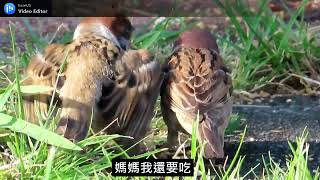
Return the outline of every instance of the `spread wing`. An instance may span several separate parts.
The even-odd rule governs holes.
[[[26,85],[43,85],[53,87],[57,86],[60,91],[56,97],[61,101],[61,117],[56,132],[63,135],[70,140],[82,140],[87,135],[92,109],[101,95],[103,80],[114,77],[114,72],[113,64],[118,61],[120,54],[120,49],[112,42],[106,38],[89,33],[76,39],[69,44],[61,45],[51,45],[47,47],[42,55],[35,56],[31,61],[27,69],[28,78],[25,82]],[[48,113],[49,100],[51,100],[52,92],[46,92],[46,93],[31,95],[25,97],[25,110],[27,115],[27,119],[33,122],[37,123],[38,119],[35,113],[40,103],[40,112],[46,116]],[[63,76],[58,76],[61,66],[66,63]]]
[[[114,81],[109,81],[103,86],[102,97],[98,103],[98,107],[100,116],[94,126],[95,129],[101,129],[110,125],[110,126],[107,130],[108,133],[117,133],[129,136],[135,138],[135,142],[144,136],[154,114],[154,107],[162,81],[162,74],[159,63],[153,60],[149,53],[145,50],[130,50],[125,53],[121,61],[118,62],[116,66],[116,73],[117,75]]]
[[[61,115],[56,132],[63,135],[70,140],[79,141],[84,139],[87,135],[92,115],[92,109],[95,113],[95,106],[102,94],[102,86],[105,80],[109,79],[108,81],[114,77],[114,64],[120,60],[122,53],[119,48],[111,41],[103,37],[89,33],[76,39],[64,49],[68,52],[67,63],[65,71],[65,79],[59,95],[62,102],[61,109]]]
[[[43,54],[37,54],[31,59],[29,64],[26,70],[27,79],[22,83],[25,85],[39,85],[52,87],[54,88],[57,83],[57,88],[61,88],[63,81],[63,76],[57,81],[58,73],[61,66],[65,58],[65,53],[63,53],[64,45],[53,44],[49,46],[45,49]],[[48,113],[48,102],[51,99],[52,91],[39,94],[26,95],[23,97],[24,101],[24,107],[26,118],[26,120],[36,123],[38,122],[37,112],[41,113],[41,114],[46,116]]]
[[[92,107],[94,108],[95,118],[92,125],[95,130],[103,129],[116,119],[117,121],[106,131],[109,133],[116,133],[131,136],[138,140],[144,136],[154,114],[154,105],[157,98],[162,80],[162,74],[159,63],[154,60],[146,50],[133,50],[126,52],[122,57],[118,49],[108,41],[95,37],[87,37],[84,39],[80,39],[67,45],[53,45],[48,47],[45,51],[44,55],[36,57],[31,61],[27,71],[29,77],[24,84],[43,85],[54,87],[60,66],[67,60],[67,64],[63,80],[60,86],[60,97],[62,101],[62,109],[60,123],[59,121],[57,132],[70,139],[79,140],[83,139],[87,133]],[[26,96],[25,101],[26,109],[29,119],[37,119],[34,114],[35,102],[42,102],[41,112],[47,112],[48,106],[48,97],[52,95],[52,91],[44,94]],[[122,144],[132,144],[131,142]]]

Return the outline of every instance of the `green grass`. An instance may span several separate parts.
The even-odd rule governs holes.
[[[319,90],[320,58],[319,45],[315,37],[319,32],[311,32],[307,24],[297,19],[304,16],[304,5],[297,10],[291,13],[289,21],[287,22],[273,14],[267,6],[269,1],[265,0],[259,1],[260,5],[256,12],[249,10],[240,0],[233,4],[230,4],[231,1],[225,1],[225,4],[218,0],[212,0],[223,9],[226,15],[228,16],[233,27],[227,36],[219,38],[220,47],[224,47],[221,51],[230,51],[226,53],[222,52],[228,64],[231,64],[235,89],[241,89],[250,90],[270,84],[282,84],[296,90]],[[301,4],[306,4],[306,0]]]
[[[130,158],[138,158],[149,157],[162,150],[160,148],[136,157],[129,157],[125,151],[118,153],[113,150],[118,146],[113,140],[120,135],[94,135],[75,145],[66,139],[53,133],[58,118],[49,113],[50,115],[45,123],[38,126],[24,121],[23,107],[21,101],[22,93],[37,93],[48,90],[49,87],[19,86],[23,80],[20,69],[26,66],[30,57],[34,54],[34,47],[39,50],[51,42],[58,42],[63,43],[71,40],[70,32],[58,39],[54,39],[55,34],[51,37],[40,37],[34,27],[30,26],[25,18],[25,23],[29,32],[25,34],[27,40],[23,51],[16,45],[15,33],[22,33],[10,26],[13,60],[1,59],[4,64],[12,64],[14,68],[10,72],[1,71],[0,77],[6,81],[0,88],[0,144],[5,146],[6,151],[0,151],[0,178],[41,179],[107,179],[112,178],[110,172],[112,159],[124,155]],[[302,77],[311,77],[310,72],[304,61],[311,63],[319,63],[315,60],[320,57],[316,49],[315,40],[307,34],[305,25],[295,18],[303,11],[303,7],[294,13],[292,19],[287,23],[271,14],[264,8],[266,4],[262,3],[260,11],[255,15],[239,5],[237,13],[243,16],[242,22],[234,17],[234,9],[225,8],[235,28],[229,30],[225,35],[218,38],[219,45],[226,62],[233,71],[234,82],[236,89],[249,90],[258,85],[264,85],[287,75],[296,74]],[[195,177],[199,176],[203,179],[213,176],[217,179],[244,179],[250,176],[255,176],[254,169],[262,165],[266,173],[258,178],[263,179],[319,179],[319,171],[315,174],[311,173],[307,166],[308,150],[307,136],[304,134],[296,140],[297,148],[290,145],[292,152],[292,158],[286,160],[287,168],[282,168],[272,160],[271,156],[264,159],[264,164],[257,164],[248,172],[243,172],[242,168],[245,164],[245,157],[241,156],[240,151],[247,129],[245,128],[234,158],[230,162],[228,167],[216,167],[212,170],[208,170],[202,157],[204,145],[197,142],[196,137],[197,132],[195,128],[189,141],[191,145],[191,154],[188,158],[194,159],[195,165]],[[170,52],[171,48],[170,44],[177,38],[179,34],[192,26],[192,24],[186,24],[184,18],[166,18],[164,21],[154,26],[153,22],[137,30],[132,41],[135,48],[146,48],[155,53],[158,60],[163,61]],[[233,115],[226,133],[230,134],[240,128],[240,119],[239,115]],[[165,127],[159,114],[153,121],[152,127],[161,130]],[[181,23],[181,28],[175,31],[169,28],[173,20]],[[240,57],[236,61],[231,57]],[[230,37],[238,37],[235,41]],[[199,124],[194,123],[194,128]],[[50,108],[52,112],[54,108]]]

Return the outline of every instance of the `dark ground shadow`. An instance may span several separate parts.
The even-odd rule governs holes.
[[[285,163],[287,159],[291,159],[293,154],[288,144],[288,141],[256,141],[252,142],[244,142],[240,151],[240,156],[246,156],[240,173],[244,175],[256,166],[253,172],[257,175],[267,174],[263,170],[265,167],[263,160],[264,157],[266,165],[270,167],[270,157],[275,163],[279,163],[280,167],[284,169],[286,168],[286,163]],[[320,163],[319,151],[320,151],[320,142],[308,142],[310,146],[309,147],[309,152],[308,167],[314,174]],[[225,150],[226,154],[229,160],[227,164],[229,164],[234,157],[239,146],[239,142],[230,142],[225,144]],[[296,142],[291,142],[294,148],[296,148]],[[253,178],[254,176],[252,173],[249,177]]]
[[[264,166],[262,159],[262,154],[268,164],[269,160],[269,151],[272,158],[275,162],[279,163],[281,167],[286,167],[285,161],[292,157],[292,152],[288,144],[288,140],[296,147],[295,142],[296,138],[301,136],[305,129],[308,134],[307,142],[310,145],[309,150],[308,166],[314,174],[320,165],[320,130],[320,97],[290,96],[282,96],[280,97],[265,99],[260,99],[259,103],[255,101],[252,105],[246,105],[246,101],[241,103],[243,104],[234,106],[234,112],[239,114],[243,118],[245,119],[245,125],[247,125],[247,131],[244,142],[241,149],[240,155],[245,156],[245,161],[242,167],[242,173],[246,173],[258,164],[261,164],[254,170],[258,175],[262,173],[262,169]],[[233,158],[239,145],[242,131],[240,131],[226,137],[225,148],[226,155],[228,156],[229,162]]]

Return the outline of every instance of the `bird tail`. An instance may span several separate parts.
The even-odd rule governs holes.
[[[230,99],[227,102],[219,107],[216,107],[203,115],[202,119],[199,125],[199,138],[202,143],[205,141],[207,142],[204,149],[204,154],[205,158],[209,159],[216,158],[223,158],[224,156],[224,149],[223,151],[224,143],[224,139],[225,129],[227,128],[229,121],[230,116],[232,112],[232,103]]]
[[[224,130],[221,129],[217,127],[208,127],[204,124],[200,124],[199,131],[201,138],[200,138],[203,142],[206,141],[206,144],[204,150],[204,157],[208,159],[217,158],[222,158],[224,157],[224,153],[223,149],[224,145]]]

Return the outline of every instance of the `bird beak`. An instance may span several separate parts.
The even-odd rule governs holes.
[[[123,37],[118,37],[117,39],[120,45],[123,50],[128,50],[130,47],[130,41],[127,39]]]

